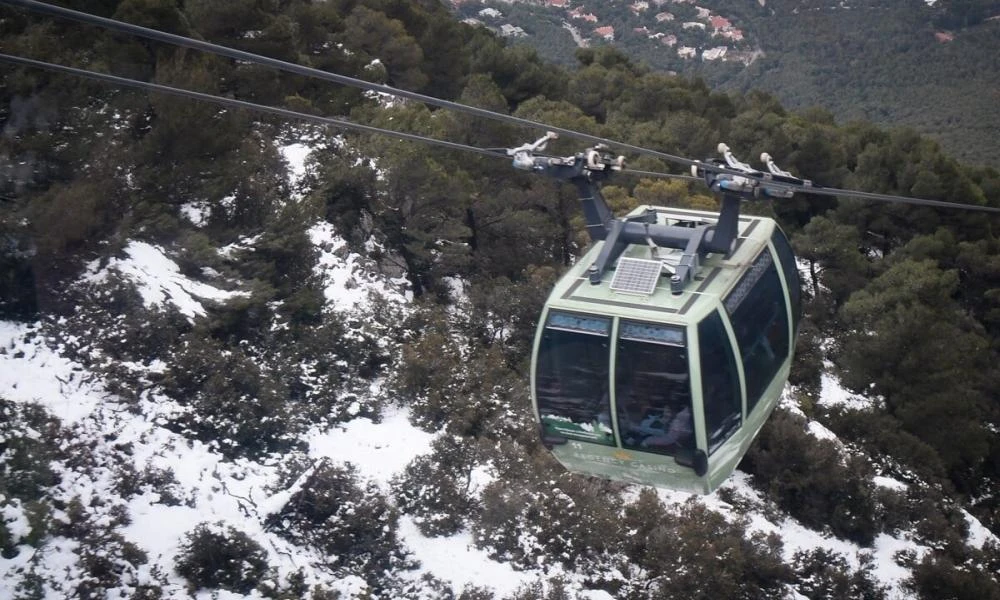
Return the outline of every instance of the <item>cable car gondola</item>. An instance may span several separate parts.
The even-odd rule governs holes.
[[[620,220],[612,217],[597,184],[621,166],[621,159],[607,156],[598,147],[570,158],[538,158],[530,153],[544,147],[545,139],[512,151],[517,166],[543,172],[577,185],[593,245],[555,285],[539,319],[532,356],[531,387],[533,406],[544,445],[570,471],[611,479],[706,494],[712,492],[729,477],[777,403],[790,370],[799,315],[800,296],[798,276],[791,247],[778,225],[770,218],[738,214],[741,200],[761,193],[788,198],[792,191],[707,169],[699,173],[722,200],[721,213],[644,205]],[[744,167],[722,145],[731,169]],[[773,177],[795,179],[771,164]]]

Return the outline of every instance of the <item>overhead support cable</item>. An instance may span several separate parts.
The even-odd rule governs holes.
[[[102,73],[0,53],[0,61],[24,65],[86,78],[116,85],[129,87],[207,102],[239,109],[243,109],[276,115],[287,118],[300,120],[352,130],[395,137],[405,140],[428,144],[455,150],[470,152],[497,158],[507,158],[504,152],[476,147],[398,131],[360,124],[342,119],[308,114],[272,106],[258,104],[210,94],[148,82],[140,81]]]
[[[706,172],[721,173],[757,182],[771,189],[838,197],[853,197],[867,200],[996,213],[1000,213],[1000,208],[980,205],[964,204],[819,186],[802,180],[798,183],[777,180],[773,173],[739,170],[713,163],[694,160],[626,143],[487,110],[392,87],[259,55],[207,42],[156,30],[32,0],[0,0],[0,4],[7,4],[42,13],[99,26],[119,32],[278,69],[282,71],[380,93],[418,101],[429,105],[515,125],[555,132],[561,135],[595,144],[600,144],[664,160]],[[303,114],[278,108],[246,103],[245,107],[260,106],[268,112],[298,118]],[[328,124],[347,123],[336,119],[314,117],[329,120]],[[488,152],[477,148],[478,153]],[[673,176],[680,179],[687,176]],[[451,144],[437,140],[441,144]]]
[[[392,87],[260,55],[212,43],[152,29],[32,0],[0,0],[0,3],[17,6],[44,14],[65,18],[127,34],[249,62],[274,68],[287,72],[375,92],[413,100],[437,107],[520,126],[553,131],[562,135],[596,144],[603,144],[662,159],[686,166],[701,164],[693,160],[601,137],[537,122],[530,120]]]

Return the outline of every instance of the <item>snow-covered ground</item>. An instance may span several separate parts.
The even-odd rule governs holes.
[[[49,349],[31,326],[0,321],[0,396],[18,402],[39,404],[99,446],[94,454],[100,459],[113,451],[111,445],[129,445],[134,468],[139,472],[149,468],[171,470],[177,483],[171,489],[183,502],[165,504],[157,491],[140,492],[125,503],[132,522],[118,531],[147,554],[149,562],[138,569],[134,585],[158,583],[155,573],[165,574],[168,584],[163,591],[170,597],[184,594],[186,582],[172,569],[185,535],[202,522],[232,524],[269,550],[268,560],[282,578],[305,566],[324,562],[313,550],[293,545],[263,527],[263,518],[283,502],[273,490],[278,478],[278,466],[244,459],[228,460],[205,444],[171,432],[147,417],[158,412],[149,405],[138,414],[123,409],[98,381],[80,367]],[[305,435],[309,456],[354,465],[362,477],[388,490],[389,480],[417,456],[430,451],[433,436],[410,425],[406,409],[391,408],[377,425],[365,417],[326,430],[316,429]],[[401,540],[422,566],[408,575],[416,581],[426,572],[451,583],[457,594],[467,584],[485,586],[503,595],[546,575],[541,572],[518,571],[476,548],[468,531],[444,538],[427,538],[420,533],[411,519],[404,516],[400,524]],[[65,574],[74,572],[79,559],[74,541],[56,537],[38,551],[44,555],[34,572],[64,582],[60,589],[49,589],[49,597],[57,597],[73,589],[74,580]],[[114,484],[107,469],[98,468],[86,473],[72,470],[61,471],[63,500],[79,495],[85,505],[112,492]],[[0,598],[15,598],[17,586],[36,558],[34,549],[26,546],[12,559],[0,558]],[[321,583],[352,598],[364,592],[365,584],[359,579],[325,580],[315,575],[307,579],[308,583]],[[24,514],[11,505],[1,515],[14,531],[24,528]],[[597,600],[610,597],[603,593],[588,592],[582,597]],[[238,597],[222,591],[216,598]]]

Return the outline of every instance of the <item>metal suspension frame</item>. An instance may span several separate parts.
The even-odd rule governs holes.
[[[710,253],[728,255],[733,249],[738,233],[738,222],[741,202],[765,196],[775,198],[790,198],[795,192],[788,185],[810,188],[811,182],[797,178],[778,168],[766,153],[760,158],[768,165],[769,173],[765,174],[736,159],[725,144],[718,145],[729,169],[746,173],[750,178],[721,172],[715,169],[692,166],[692,174],[703,178],[707,186],[722,201],[717,223],[688,227],[656,224],[656,212],[649,210],[639,216],[615,218],[600,191],[600,185],[624,166],[624,157],[611,155],[605,146],[597,145],[571,157],[536,157],[533,152],[544,150],[548,141],[558,137],[551,131],[537,141],[507,151],[516,168],[542,173],[573,184],[577,190],[585,217],[587,232],[593,242],[604,241],[604,245],[596,260],[588,267],[588,279],[592,285],[600,284],[605,273],[630,244],[646,244],[682,250],[681,258],[671,277],[671,293],[680,294],[698,272],[703,258]],[[785,185],[778,187],[767,186],[768,179]],[[721,162],[713,158],[708,165],[719,166]]]

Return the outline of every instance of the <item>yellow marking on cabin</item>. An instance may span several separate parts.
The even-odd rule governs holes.
[[[622,460],[631,460],[632,456],[627,452],[623,450],[616,450],[612,455],[616,458]]]

